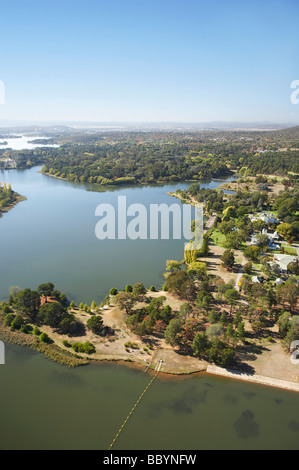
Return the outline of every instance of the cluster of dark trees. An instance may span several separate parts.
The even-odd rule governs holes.
[[[27,318],[29,322],[38,325],[48,325],[63,334],[73,335],[83,326],[76,320],[74,315],[68,312],[67,307],[67,299],[64,293],[62,293],[55,288],[54,284],[49,282],[40,285],[36,290],[32,290],[29,288],[22,290],[16,288],[12,288],[8,300],[8,304],[13,310],[21,313],[23,318]],[[49,300],[42,302],[42,299],[47,299]]]
[[[0,213],[16,201],[17,197],[17,194],[11,189],[11,185],[10,184],[6,186],[6,184],[5,183],[2,187],[1,184],[0,182]]]

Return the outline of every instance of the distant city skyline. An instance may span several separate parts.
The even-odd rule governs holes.
[[[0,82],[5,86],[5,100],[0,106],[0,122],[17,121],[89,122],[182,123],[232,122],[257,123],[299,123],[299,105],[291,103],[291,83],[299,78],[299,4],[298,0],[271,0],[244,2],[234,0],[224,1],[188,0],[126,0],[50,0],[11,0],[7,2],[0,0],[2,22],[0,31],[1,49]]]

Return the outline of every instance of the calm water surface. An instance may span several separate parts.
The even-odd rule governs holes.
[[[36,136],[27,136],[21,135],[21,136],[10,138],[1,138],[0,136],[0,149],[5,149],[3,150],[10,149],[17,150],[30,149],[28,150],[33,149],[37,147],[59,147],[59,145],[54,144],[50,144],[42,143],[44,144],[30,143],[38,137]],[[47,137],[39,136],[38,139],[47,139]],[[3,142],[8,142],[4,145],[3,146]]]
[[[118,195],[127,195],[129,205],[134,202],[145,204],[165,202],[169,204],[179,201],[166,195],[167,191],[187,187],[183,184],[160,187],[124,188],[115,191],[95,192],[92,185],[74,185],[42,175],[35,168],[25,171],[0,171],[0,181],[10,182],[15,190],[27,197],[26,201],[19,204],[0,219],[0,298],[6,298],[11,285],[35,288],[42,282],[51,281],[71,298],[80,301],[102,300],[112,285],[122,289],[126,284],[141,281],[148,286],[152,284],[161,285],[166,259],[183,259],[183,242],[178,240],[158,241],[99,241],[95,236],[95,208],[99,203],[108,202],[116,205]],[[151,378],[142,371],[119,365],[95,365],[69,370],[27,349],[6,344],[6,364],[0,367],[0,449],[107,449],[109,445],[134,403]],[[145,396],[117,442],[115,449],[299,449],[299,394],[202,375],[181,379],[157,379]],[[220,182],[209,183],[213,188]]]
[[[52,178],[38,172],[39,168],[35,167],[29,170],[14,170],[0,171],[0,182],[11,183],[13,189],[28,198],[2,217],[0,225],[0,260],[5,269],[0,271],[0,298],[7,298],[9,286],[14,286],[35,288],[43,282],[53,282],[58,289],[65,292],[70,299],[91,303],[91,301],[101,302],[113,286],[122,289],[128,283],[142,282],[149,288],[152,284],[159,288],[163,282],[162,274],[165,269],[165,263],[167,259],[183,260],[185,240],[108,240],[100,241],[95,235],[95,227],[99,217],[94,216],[97,205],[104,203],[112,204],[116,209],[119,196],[127,196],[127,206],[133,203],[144,204],[149,211],[149,204],[181,204],[179,200],[165,194],[178,188],[184,188],[189,185],[180,183],[165,186],[124,188],[99,192],[99,186],[75,184]],[[215,181],[205,185],[214,187],[221,181]]]
[[[102,364],[72,369],[60,366],[25,348],[6,345],[6,365],[0,367],[0,377],[1,449],[107,449],[136,400],[151,379],[144,372],[119,365]],[[156,449],[299,449],[299,394],[203,375],[190,378],[180,379],[156,379],[124,429],[115,445],[115,449]]]

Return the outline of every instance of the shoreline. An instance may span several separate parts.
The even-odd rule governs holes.
[[[39,170],[38,173],[56,179],[70,183],[86,185],[86,184],[90,184],[104,188],[112,188],[133,187],[131,188],[137,187],[152,186],[150,185],[165,186],[179,184],[199,183],[205,181],[219,181],[226,180],[220,184],[224,184],[228,179],[234,177],[234,175],[230,175],[219,177],[211,177],[207,179],[196,180],[192,179],[179,180],[175,181],[170,180],[164,181],[156,180],[158,181],[151,181],[143,182],[137,181],[134,183],[114,184],[116,183],[106,184],[97,183],[95,182],[91,183],[87,181],[83,182],[79,181],[71,181],[65,178],[58,176]],[[174,196],[174,194],[170,193],[166,193],[167,195]],[[41,165],[34,165],[37,166]]]
[[[71,353],[67,354],[54,344],[46,344],[38,342],[37,338],[29,337],[25,334],[18,332],[11,332],[1,325],[0,332],[0,338],[4,343],[13,344],[22,347],[27,347],[43,355],[48,359],[68,368],[72,368],[91,365],[114,364],[133,368],[145,373],[151,374],[155,372],[154,366],[148,366],[135,359],[126,359],[118,357],[103,357],[103,359],[95,359],[76,355]],[[198,370],[180,371],[176,372],[164,370],[162,366],[159,376],[164,380],[168,380],[172,381],[186,379],[196,376],[216,376],[225,379],[251,383],[257,385],[285,390],[297,393],[299,392],[299,383],[271,377],[255,374],[250,374],[237,370],[227,369],[207,363],[205,367],[199,365]]]
[[[173,184],[181,184],[194,182],[194,180],[162,181],[155,181],[141,182],[137,181],[134,183],[130,183],[116,184],[114,183],[108,184],[94,183],[96,182],[91,183],[87,181],[83,182],[79,181],[71,181],[66,178],[63,178],[59,176],[53,175],[49,173],[45,172],[42,172],[41,170],[37,172],[39,173],[46,176],[47,176],[67,182],[77,184],[90,184],[98,186],[103,188],[107,187],[111,188],[134,187],[142,187],[148,185],[148,186],[153,185],[165,186]]]
[[[278,379],[270,377],[258,375],[248,374],[235,370],[226,369],[213,365],[208,365],[206,372],[208,375],[219,376],[224,378],[257,384],[264,386],[267,386],[295,392],[299,392],[299,383],[288,381],[282,379]]]
[[[19,203],[28,199],[24,196],[17,193],[15,193],[16,195],[16,199],[14,202],[7,206],[3,208],[1,208],[0,213],[0,217],[4,214],[8,213],[11,210]]]

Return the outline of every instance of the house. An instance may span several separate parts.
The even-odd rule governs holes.
[[[276,286],[278,286],[284,283],[283,279],[279,278],[278,277],[275,281]]]
[[[264,281],[265,280],[261,277],[259,276],[256,276],[252,277],[252,282],[254,283],[258,283],[262,284]]]
[[[267,224],[278,224],[281,222],[271,213],[264,213],[259,215],[259,218],[265,222]]]
[[[250,241],[250,245],[258,246],[256,245],[258,245],[257,236],[256,234],[253,234]]]
[[[273,239],[278,240],[280,239],[280,236],[277,232],[276,230],[272,236]]]
[[[273,250],[279,250],[281,248],[280,245],[281,244],[278,244],[274,241],[272,237],[270,237],[268,247],[268,249]]]
[[[260,213],[250,217],[252,222],[253,221],[261,220],[263,221],[267,224],[279,224],[280,222],[274,215],[273,213]]]
[[[57,303],[57,299],[55,297],[45,296],[41,296],[40,299],[40,304],[41,306],[46,303]]]
[[[288,271],[287,267],[289,263],[294,262],[295,262],[299,259],[298,258],[290,255],[284,254],[274,254],[274,259],[283,273],[287,273]]]

